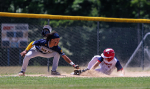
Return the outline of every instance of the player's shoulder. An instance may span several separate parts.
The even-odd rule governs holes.
[[[46,41],[46,39],[39,39],[39,41]]]
[[[115,56],[113,60],[116,62],[120,62],[119,61]]]
[[[40,39],[36,41],[43,42],[47,42],[47,40],[45,39]]]
[[[104,59],[102,56],[96,56],[98,59],[98,61],[102,62]]]
[[[117,61],[120,61],[116,58],[118,57],[115,57],[113,58]]]
[[[34,41],[33,44],[47,44],[48,43],[46,39],[41,39]]]

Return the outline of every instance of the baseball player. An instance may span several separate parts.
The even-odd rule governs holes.
[[[115,56],[115,52],[112,48],[109,48],[105,49],[101,55],[102,56],[98,55],[94,56],[88,64],[88,67],[87,68],[82,70],[82,72],[84,72],[88,70],[95,70],[99,72],[103,73],[107,75],[110,75],[113,71],[113,70],[117,68],[117,71],[121,71],[122,74],[121,75],[123,76],[125,72],[124,72],[123,68],[120,63],[119,61]],[[101,68],[96,68],[99,66]]]
[[[47,34],[47,35],[46,39],[42,39],[31,42],[24,51],[20,53],[22,57],[23,56],[24,57],[22,66],[22,70],[19,72],[19,76],[25,76],[25,72],[28,65],[28,63],[30,59],[38,56],[47,58],[54,57],[53,59],[53,63],[51,73],[51,75],[60,75],[60,73],[56,71],[57,67],[58,67],[58,63],[60,58],[60,54],[63,58],[63,59],[75,68],[77,68],[77,66],[63,53],[61,49],[58,45],[60,39],[58,34],[55,32],[54,32]]]
[[[51,26],[47,25],[46,24],[43,28],[42,32],[42,36],[45,37],[46,37],[49,32],[50,34],[52,30]]]

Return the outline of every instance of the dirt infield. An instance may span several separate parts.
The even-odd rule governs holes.
[[[114,71],[111,75],[107,75],[100,73],[95,72],[97,71],[87,71],[83,73],[80,75],[71,75],[71,73],[72,73],[74,69],[71,67],[60,67],[58,68],[58,72],[59,72],[62,74],[60,75],[55,76],[50,74],[51,73],[47,71],[47,67],[45,66],[46,67],[42,67],[36,66],[38,67],[33,66],[31,67],[29,66],[25,76],[29,76],[38,77],[42,76],[43,77],[150,77],[150,69],[149,67],[144,69],[143,71],[141,67],[137,67],[136,69],[136,67],[126,68],[125,71],[125,75],[123,76],[121,76],[120,72],[116,72],[116,70],[114,70]],[[1,70],[1,74],[0,76],[19,76],[17,75],[19,70],[20,70],[20,67],[16,67],[16,66],[14,67],[2,67],[0,68]],[[86,67],[81,67],[81,69],[83,69]],[[37,73],[39,74],[36,74]],[[5,75],[6,74],[8,75]]]
[[[143,71],[139,72],[128,72],[126,71],[124,76],[123,76],[118,72],[114,72],[110,75],[106,75],[101,73],[97,73],[96,71],[88,71],[86,72],[85,72],[80,75],[73,75],[65,73],[61,73],[61,75],[57,75],[43,74],[34,74],[36,75],[32,74],[28,74],[24,75],[27,76],[40,77],[40,76],[43,77],[150,77],[150,71],[146,71],[142,72]],[[18,76],[16,75],[10,75],[13,76]]]

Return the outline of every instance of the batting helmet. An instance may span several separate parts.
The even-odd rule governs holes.
[[[115,56],[115,52],[112,48],[108,48],[106,49],[105,49],[101,55],[103,58],[109,58],[111,61]]]
[[[46,34],[47,34],[51,32],[52,30],[51,26],[47,25],[46,24],[43,28],[42,32],[42,36],[44,36],[45,38]]]

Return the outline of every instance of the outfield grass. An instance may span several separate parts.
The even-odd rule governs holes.
[[[92,77],[88,78],[89,77],[48,77],[40,76],[36,77],[26,76],[22,77],[16,76],[10,76],[13,75],[17,75],[21,68],[21,66],[11,66],[7,67],[0,67],[0,75],[1,73],[0,80],[0,89],[150,89],[150,77],[102,77],[104,78],[100,77],[96,78]],[[47,74],[47,66],[29,66],[27,72],[26,70],[26,74]],[[59,66],[57,70],[61,73],[65,72],[69,74],[70,73],[72,72],[74,68],[69,66],[70,67],[63,67]],[[138,72],[140,68],[133,68],[135,69],[130,68],[129,72],[131,71],[135,71],[135,74],[137,70]],[[148,70],[147,70],[145,71],[150,71]],[[145,73],[150,73],[148,72],[147,72]],[[51,70],[51,67],[50,68]]]
[[[92,78],[70,77],[65,77],[61,78],[57,77],[31,77],[27,76],[23,77],[12,77],[1,76],[0,79],[0,89],[150,89],[150,77],[121,77],[103,78]]]

